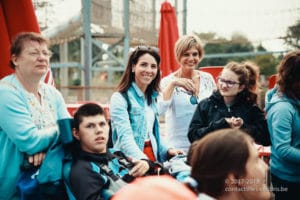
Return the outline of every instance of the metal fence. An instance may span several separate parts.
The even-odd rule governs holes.
[[[105,104],[109,103],[110,99],[111,96],[115,89],[115,86],[91,86],[87,87],[83,86],[58,86],[57,88],[62,94],[64,98],[66,103],[76,103],[86,101],[90,101],[97,102]],[[88,100],[85,96],[86,90],[89,90],[90,96]]]

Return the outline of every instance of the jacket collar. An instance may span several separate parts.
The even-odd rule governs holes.
[[[80,149],[77,155],[78,158],[84,160],[96,162],[108,163],[108,161],[112,159],[112,154],[108,152],[104,153],[99,153],[101,154],[95,153],[91,153],[84,151]]]
[[[132,87],[136,93],[140,98],[144,98],[144,94],[134,81],[132,83]],[[153,90],[151,97],[153,99],[157,98],[158,94],[158,92],[154,91]]]

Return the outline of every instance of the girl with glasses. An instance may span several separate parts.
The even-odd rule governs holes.
[[[230,62],[225,66],[217,80],[217,86],[218,88],[210,97],[203,100],[199,103],[189,126],[188,139],[192,142],[201,138],[211,132],[223,128],[231,128],[242,129],[247,133],[253,137],[256,143],[264,145],[270,145],[270,138],[264,113],[256,104],[257,95],[250,89],[249,80],[249,72],[246,67],[242,64],[234,62]]]
[[[197,71],[198,63],[202,60],[204,52],[199,38],[194,35],[184,35],[175,43],[175,53],[176,59],[179,65],[179,69],[176,71],[163,78],[161,82],[161,95],[159,99],[159,109],[161,114],[165,114],[166,134],[169,142],[175,147],[183,150],[187,153],[190,143],[187,138],[188,126],[198,103],[202,99],[209,96],[215,88],[215,83],[213,78],[209,73]]]

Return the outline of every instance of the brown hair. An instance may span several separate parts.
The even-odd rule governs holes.
[[[185,52],[193,47],[195,47],[197,50],[199,54],[200,60],[202,59],[204,55],[204,51],[202,46],[201,41],[196,35],[185,35],[181,37],[180,37],[175,44],[175,50],[174,48],[175,53],[175,56],[178,63],[180,59]]]
[[[229,62],[223,69],[223,70],[226,69],[230,70],[235,73],[238,77],[240,85],[244,85],[246,87],[237,95],[245,99],[245,101],[246,101],[251,104],[257,103],[257,94],[251,91],[249,87],[249,72],[245,65],[240,63],[234,62]]]
[[[16,36],[12,42],[10,50],[10,55],[13,56],[11,55],[19,56],[21,53],[22,52],[24,43],[28,41],[35,41],[41,44],[43,43],[47,44],[48,47],[49,43],[49,40],[43,37],[41,34],[33,32],[22,32]],[[10,64],[11,68],[15,69],[15,67],[16,67],[12,61],[10,61]]]
[[[191,173],[191,177],[195,179],[198,182],[197,191],[205,193],[216,198],[225,193],[226,181],[227,176],[231,173],[238,177],[246,175],[246,164],[250,155],[249,146],[253,141],[249,135],[239,129],[233,129],[229,128],[227,129],[221,129],[213,132],[207,135],[200,140],[196,141],[192,148],[193,148],[190,162],[192,168]]]
[[[277,79],[277,84],[278,90],[282,93],[283,93],[288,97],[295,100],[299,100],[300,98],[300,50],[296,50],[288,53],[284,56],[277,69],[278,74]]]
[[[258,84],[258,82],[260,71],[259,67],[257,65],[250,61],[244,61],[246,62],[241,63],[245,66],[249,73],[249,77],[248,86],[249,90],[254,92],[255,94],[258,87],[259,82]]]
[[[147,88],[146,91],[146,96],[148,104],[150,105],[152,100],[151,97],[153,92],[155,91],[159,92],[160,76],[160,66],[159,68],[160,62],[160,57],[157,48],[151,47],[141,46],[139,46],[135,48],[135,50],[130,53],[129,56],[128,62],[125,70],[119,83],[117,87],[117,91],[121,92],[125,92],[128,90],[135,78],[135,74],[132,71],[133,66],[138,63],[139,58],[145,54],[149,54],[154,57],[157,63],[158,69],[156,77],[154,79]]]

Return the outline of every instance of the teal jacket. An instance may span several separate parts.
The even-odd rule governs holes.
[[[278,93],[277,88],[274,88],[266,93],[266,99],[265,106],[266,104],[267,121],[272,143],[271,148],[271,154],[270,169],[273,174],[284,180],[291,182],[296,182],[300,183],[300,117],[300,101],[295,101],[285,96]]]
[[[53,116],[53,125],[46,127],[36,126],[37,122],[33,121],[29,107],[28,101],[26,96],[26,92],[17,80],[14,75],[9,75],[0,81],[0,92],[1,96],[0,103],[0,157],[1,161],[0,170],[0,199],[3,200],[7,199],[11,200],[20,198],[17,193],[16,186],[16,182],[20,174],[20,167],[23,163],[25,154],[32,155],[39,152],[47,152],[50,146],[55,146],[55,142],[59,141],[58,129],[56,124],[56,120],[64,118],[69,118],[69,114],[66,108],[62,95],[53,87],[44,83],[41,83],[40,88],[46,98],[48,98],[49,105],[51,108],[51,116]],[[62,172],[57,167],[61,167],[61,163],[59,161],[56,166],[52,164],[60,160],[63,155],[62,149],[55,149],[48,155],[46,153],[45,164],[40,171],[41,172],[40,179],[41,181],[54,180],[60,178]],[[48,120],[45,117],[38,120]],[[54,154],[52,152],[60,152]]]
[[[131,107],[129,114],[127,108],[127,102],[120,92],[116,92],[112,95],[110,103],[110,113],[112,128],[112,140],[114,144],[114,148],[123,152],[126,156],[131,157],[137,159],[147,159],[146,155],[143,153],[144,145],[147,135],[147,122],[145,116],[145,106],[147,102],[145,101],[143,92],[137,86],[134,81],[131,86],[127,92]],[[151,107],[154,111],[155,115],[155,120],[153,130],[154,134],[150,136],[150,138],[154,153],[155,156],[158,161],[163,162],[167,160],[167,156],[168,146],[160,136],[159,121],[159,116],[156,101],[157,93],[152,94],[152,102]]]

